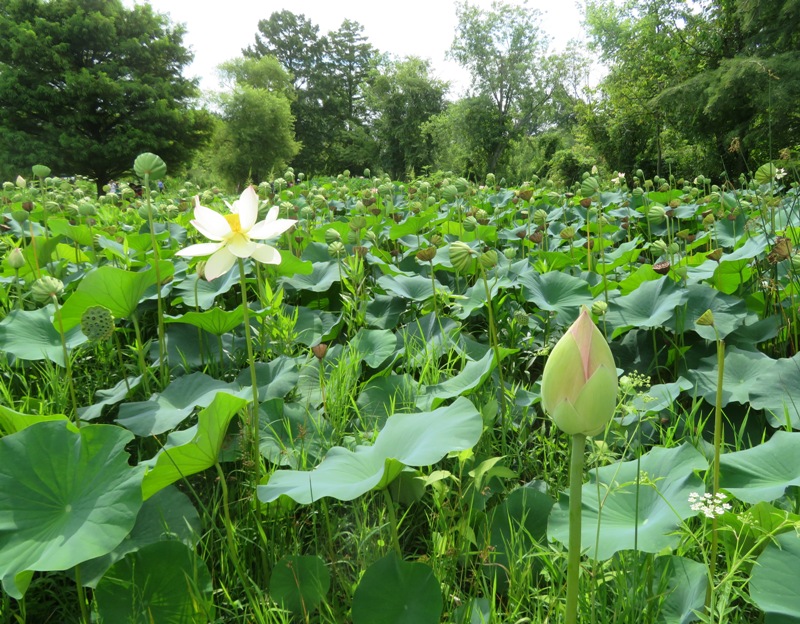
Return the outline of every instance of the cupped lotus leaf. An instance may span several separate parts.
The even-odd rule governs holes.
[[[164,323],[182,323],[192,325],[218,336],[225,334],[242,324],[243,320],[243,309],[241,305],[229,311],[218,307],[214,307],[208,310],[202,312],[190,311],[178,316],[164,316]]]
[[[394,276],[388,275],[384,275],[379,278],[377,282],[380,287],[390,294],[417,302],[421,302],[431,298],[433,295],[433,287],[430,278],[424,277],[420,275],[412,276],[400,275]],[[446,289],[436,280],[436,287],[438,291]]]
[[[178,541],[167,541],[152,544],[129,554],[112,566],[98,583],[94,595],[102,622],[117,622],[129,624],[204,624],[214,621],[213,592],[211,577],[203,561],[186,545]]]
[[[232,269],[216,279],[209,281],[201,278],[197,273],[193,273],[178,284],[175,290],[180,296],[185,304],[190,307],[197,306],[206,311],[213,306],[217,296],[226,293],[239,284],[240,276],[238,264],[235,264]]]
[[[752,394],[758,392],[764,381],[773,375],[775,361],[765,354],[758,351],[746,351],[733,347],[726,350],[723,377],[722,407],[733,401],[744,404],[749,402]],[[703,359],[700,365],[694,369],[685,371],[685,376],[695,384],[695,393],[715,406],[716,400],[718,373],[717,356],[713,355]]]
[[[379,329],[392,329],[396,326],[403,311],[405,311],[407,304],[403,299],[386,295],[375,294],[367,304],[366,309],[366,323],[371,327]]]
[[[331,580],[331,575],[325,563],[318,555],[290,555],[284,557],[273,566],[269,587],[270,596],[284,608],[295,614],[306,617],[316,609],[322,601],[330,588]]]
[[[143,437],[163,433],[174,428],[193,413],[195,407],[208,407],[220,392],[247,398],[252,397],[252,389],[242,388],[237,384],[220,381],[202,373],[197,372],[180,378],[172,382],[162,393],[153,395],[150,400],[124,403],[120,407],[117,422],[137,435]]]
[[[209,406],[199,412],[197,424],[193,427],[170,434],[165,445],[152,460],[142,463],[147,467],[142,484],[142,495],[145,500],[164,488],[180,479],[210,468],[217,462],[230,421],[248,403],[246,399],[220,392],[214,396]]]
[[[150,152],[145,152],[138,155],[134,162],[134,171],[140,177],[144,178],[146,177],[153,181],[166,176],[167,166],[160,156]]]
[[[698,620],[697,612],[701,612],[705,603],[706,588],[708,584],[707,575],[707,569],[704,564],[678,556],[662,556],[656,558],[653,576],[653,595],[665,595],[656,622],[660,624],[688,624]]]
[[[351,345],[365,363],[372,368],[377,368],[394,354],[396,353],[398,344],[397,338],[393,332],[389,330],[374,330],[360,329],[353,338]]]
[[[367,568],[358,585],[353,596],[352,613],[353,624],[436,624],[440,622],[443,609],[442,591],[432,569],[427,564],[402,561],[396,553],[390,553]]]
[[[795,430],[800,429],[800,399],[797,394],[797,390],[800,386],[800,354],[796,354],[791,358],[782,358],[774,361],[770,368],[770,373],[759,376],[759,382],[750,394],[751,406],[756,409],[765,409],[766,413],[771,425],[777,428],[789,425]]]
[[[20,310],[13,310],[0,323],[0,343],[3,351],[20,359],[33,361],[48,360],[64,367],[64,357],[61,336],[53,323],[53,316],[54,308],[52,304],[32,311]],[[78,327],[66,332],[67,348],[73,348],[87,341],[86,337]]]
[[[482,417],[468,399],[460,397],[454,403],[430,412],[392,415],[379,433],[373,446],[357,446],[355,452],[338,446],[332,448],[321,463],[312,471],[279,470],[273,473],[266,485],[258,485],[258,498],[264,502],[272,502],[283,494],[302,504],[307,504],[324,497],[330,497],[342,500],[351,500],[373,489],[388,486],[391,474],[397,475],[403,466],[427,466],[439,461],[449,452],[472,448],[479,440],[482,430]]]
[[[582,550],[588,550],[589,557],[604,561],[620,550],[631,550],[637,547],[639,551],[655,553],[667,548],[676,548],[681,538],[676,532],[684,520],[696,514],[691,508],[687,498],[693,492],[704,493],[704,484],[695,472],[708,469],[708,463],[702,454],[689,444],[669,448],[657,447],[641,457],[639,461],[618,462],[589,472],[590,481],[582,487]],[[548,535],[564,544],[568,543],[568,522],[569,497],[565,491],[549,517]]]
[[[552,271],[548,273],[540,274],[531,271],[522,276],[518,281],[523,287],[523,294],[526,300],[533,303],[543,310],[557,313],[559,323],[565,323],[573,320],[582,305],[592,305],[592,296],[586,281],[559,271]]]
[[[775,620],[785,624],[792,622],[800,622],[800,594],[794,581],[800,573],[800,540],[795,532],[793,531],[778,536],[768,544],[756,561],[750,581],[750,596],[755,604],[770,616],[775,616]]]
[[[27,570],[46,571],[65,570],[87,560],[107,554],[120,544],[133,526],[142,503],[141,488],[143,470],[128,465],[128,455],[123,448],[134,438],[130,433],[118,427],[106,425],[86,425],[77,432],[69,430],[63,422],[42,422],[0,440],[0,552],[0,578],[6,578]]]
[[[81,318],[86,309],[95,306],[102,306],[109,309],[115,319],[123,319],[132,316],[148,290],[156,285],[156,271],[154,267],[138,272],[134,272],[105,265],[89,271],[79,284],[77,290],[66,300],[61,310],[65,332],[80,324]],[[161,281],[166,280],[174,274],[173,262],[159,262]]]
[[[284,356],[280,356],[268,362],[259,362],[255,364],[259,401],[261,402],[284,397],[296,388],[299,377],[299,370],[297,360]],[[243,390],[247,388],[248,392],[243,395],[246,399],[252,397],[251,374],[249,367],[242,370],[235,380]]]
[[[653,328],[662,326],[674,316],[676,307],[682,305],[687,301],[688,295],[687,291],[677,285],[665,275],[659,280],[643,282],[633,293],[611,300],[605,320],[607,324],[614,329],[613,338],[633,327],[642,328]]]
[[[110,553],[104,556],[78,564],[81,582],[84,586],[95,587],[100,579],[113,564],[129,553],[155,543],[167,541],[179,541],[192,548],[200,539],[202,527],[198,512],[187,496],[174,487],[167,487],[144,502],[138,514],[133,528],[125,540]]]
[[[778,430],[767,442],[745,450],[722,454],[720,461],[720,486],[736,498],[747,503],[753,504],[764,501],[768,502],[780,498],[789,486],[800,486],[800,432],[789,432]]]
[[[497,366],[497,362],[493,351],[488,350],[480,360],[468,361],[460,372],[440,383],[425,387],[423,391],[417,397],[417,406],[422,409],[428,409],[438,406],[444,400],[467,394],[483,385],[485,381],[489,378]],[[501,361],[518,350],[514,349],[506,349],[499,349]]]
[[[340,281],[341,276],[338,262],[329,260],[322,262],[313,262],[312,271],[306,274],[298,274],[288,277],[282,277],[282,284],[298,291],[307,291],[319,293],[328,291],[334,283]]]

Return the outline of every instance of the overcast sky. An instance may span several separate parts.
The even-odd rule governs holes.
[[[287,9],[296,14],[303,14],[320,28],[320,35],[337,29],[345,18],[360,22],[368,40],[377,50],[401,57],[414,55],[431,60],[436,77],[451,82],[451,97],[458,97],[463,90],[468,76],[458,65],[444,58],[452,42],[456,27],[455,0],[402,0],[395,2],[382,2],[374,0],[233,0],[216,1],[168,0],[149,0],[156,12],[168,14],[173,22],[186,24],[187,32],[183,42],[194,52],[194,62],[187,69],[188,77],[199,77],[202,90],[218,90],[216,68],[220,63],[241,56],[241,50],[254,42],[258,21],[269,17],[273,12]],[[549,35],[553,52],[563,50],[568,40],[581,36],[582,10],[578,8],[578,0],[507,0],[513,4],[524,4],[542,12],[542,30]],[[471,0],[471,4],[489,8],[492,0]],[[145,4],[146,0],[123,0],[126,5]]]

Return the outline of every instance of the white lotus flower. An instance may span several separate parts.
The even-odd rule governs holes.
[[[295,223],[292,219],[278,219],[279,206],[272,206],[265,219],[256,223],[258,208],[258,197],[252,186],[248,186],[232,205],[228,204],[232,214],[222,215],[200,204],[197,197],[194,212],[195,218],[191,222],[198,231],[213,242],[196,244],[179,251],[176,255],[184,257],[210,256],[206,264],[204,272],[205,278],[210,281],[228,272],[233,266],[238,258],[251,258],[266,264],[280,264],[281,257],[277,249],[267,244],[254,242],[258,240],[274,238],[291,228]]]

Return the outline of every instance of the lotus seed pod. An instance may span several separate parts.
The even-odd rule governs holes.
[[[442,188],[442,197],[449,203],[454,202],[458,195],[458,188],[454,185],[447,185]]]
[[[546,225],[547,221],[548,215],[546,211],[542,209],[537,209],[533,215],[533,221],[536,225],[541,227]]]
[[[513,320],[519,325],[524,326],[528,326],[530,323],[530,318],[526,312],[521,309],[519,309],[514,312],[513,316]]]
[[[463,227],[464,231],[469,232],[473,232],[479,225],[476,218],[474,216],[470,216],[465,219],[463,223]]]
[[[656,253],[663,254],[667,252],[668,248],[668,244],[663,240],[659,239],[652,242],[650,246]]]
[[[320,194],[317,194],[313,196],[311,203],[314,208],[318,210],[321,210],[328,206],[328,202],[324,195]]]
[[[341,234],[336,230],[332,228],[326,230],[324,237],[327,245],[329,245],[335,242],[341,240]]]
[[[311,348],[313,354],[318,360],[322,360],[325,356],[327,352],[328,348],[327,344],[323,343],[319,343]]]
[[[488,173],[486,176],[485,183],[487,187],[494,187],[496,183],[496,178],[494,173]]]
[[[516,247],[506,247],[503,251],[504,256],[509,260],[512,260],[516,258],[517,252],[518,251]]]
[[[481,267],[485,270],[489,270],[493,268],[497,265],[498,261],[498,255],[496,250],[491,249],[484,252],[479,256],[479,260]]]
[[[42,178],[46,178],[51,175],[51,170],[48,166],[38,164],[32,166],[32,172],[35,177]]]
[[[91,341],[95,342],[110,339],[113,334],[115,327],[113,315],[109,309],[103,306],[93,306],[86,309],[82,315],[80,320],[81,330],[87,337]]]
[[[476,210],[475,217],[478,222],[488,218],[488,214],[486,210],[482,209]]]
[[[7,261],[10,267],[16,271],[23,267],[25,264],[25,260],[22,251],[19,247],[14,247],[7,255]]]
[[[618,386],[616,368],[613,356],[606,340],[591,320],[588,310],[583,307],[579,317],[556,344],[546,361],[541,382],[541,403],[544,410],[561,430],[570,435],[581,434],[590,436],[600,434],[613,416],[617,404]]]
[[[426,247],[428,248],[421,249],[416,252],[416,257],[418,261],[425,262],[429,262],[433,260],[437,253],[437,247]]]
[[[5,181],[4,183],[3,181],[3,191],[8,192],[14,189],[15,187],[14,183],[13,183],[9,181]]]
[[[298,181],[302,182],[304,181],[306,176],[305,175],[305,174],[301,172],[297,174],[297,177]]]
[[[440,246],[443,241],[443,237],[440,234],[436,233],[431,235],[430,240],[430,244],[436,247]]]
[[[458,193],[463,195],[468,191],[469,187],[469,182],[465,178],[461,177],[454,180],[454,184],[457,189]]]
[[[378,244],[378,239],[377,235],[374,231],[370,230],[368,230],[365,234],[365,238],[372,244],[377,246]]]
[[[470,271],[474,265],[474,250],[466,243],[462,241],[455,241],[449,245],[449,254],[452,265],[458,272],[466,272]]]
[[[338,258],[343,257],[346,253],[346,249],[343,243],[336,241],[328,245],[328,251],[331,257]]]
[[[160,157],[155,154],[147,152],[139,155],[134,162],[134,170],[137,175],[142,178],[147,175],[151,180],[156,180],[164,177],[167,171],[167,167],[164,161]]]
[[[309,206],[304,206],[300,211],[300,216],[304,219],[310,219],[314,214],[314,209]]]
[[[606,314],[608,307],[608,305],[604,300],[594,301],[591,308],[592,313],[596,316],[602,316]]]
[[[79,214],[86,217],[89,216],[95,216],[97,213],[95,206],[92,204],[87,202],[83,202],[79,204]]]
[[[359,232],[351,229],[347,233],[347,242],[351,245],[355,245],[359,243],[360,239]]]
[[[680,246],[675,242],[671,242],[673,243],[670,243],[667,249],[667,253],[674,255],[680,252]]]
[[[363,172],[364,179],[365,178],[370,178],[371,176],[371,171],[369,168],[365,168]]]
[[[295,176],[294,172],[290,169],[285,172],[285,173],[283,177],[287,183],[288,184],[293,184],[295,180]]]
[[[64,286],[62,281],[56,278],[50,276],[46,276],[36,280],[31,287],[32,296],[36,302],[44,303],[49,302],[54,297],[59,297],[63,292]]]
[[[714,317],[712,311],[708,309],[696,320],[696,324],[702,326],[714,326]]]
[[[642,169],[637,169],[635,173],[636,177],[643,181],[644,178],[644,174]]]
[[[664,207],[660,205],[653,205],[648,209],[647,216],[647,220],[652,224],[658,225],[664,223],[666,220],[666,211]]]
[[[714,226],[715,222],[715,218],[713,214],[710,213],[704,217],[702,221],[702,223],[705,229],[709,229]]]
[[[282,178],[275,178],[272,183],[272,187],[276,193],[279,193],[287,188],[288,185],[286,180]]]
[[[572,226],[568,226],[563,228],[560,233],[560,237],[565,240],[570,240],[574,238],[575,234],[575,228]]]
[[[590,197],[594,195],[599,192],[600,188],[600,184],[597,178],[590,176],[583,180],[580,187],[581,195],[584,197]]]

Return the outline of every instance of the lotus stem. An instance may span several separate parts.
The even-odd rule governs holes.
[[[259,406],[258,387],[251,333],[249,308],[247,297],[247,288],[245,268],[243,259],[238,257],[238,264],[240,275],[241,292],[243,311],[243,317],[247,357],[250,373],[252,388],[252,403],[246,428],[250,440],[252,459],[254,466],[254,483],[258,484],[260,480],[260,464],[258,414]]]
[[[578,624],[578,592],[581,552],[581,505],[586,434],[572,434],[572,440],[569,475],[569,533],[568,556],[566,613],[565,624]]]
[[[149,181],[149,174],[144,174],[144,185],[149,229],[153,254],[156,284],[158,327],[159,361],[159,387],[163,389],[168,381],[169,373],[167,366],[167,359],[165,338],[164,317],[164,304],[161,292],[162,284],[160,269],[160,257],[157,239],[155,233]]]
[[[67,347],[66,340],[66,336],[64,331],[60,308],[55,294],[51,294],[51,299],[55,309],[54,314],[58,327],[61,340],[67,384],[72,405],[73,421],[76,426],[80,426],[77,409],[77,401],[72,374],[72,370],[70,358]]]
[[[393,500],[387,486],[383,491],[388,513],[392,542],[398,557],[402,558],[402,553],[399,542],[398,523]]]
[[[715,325],[714,329],[717,339],[717,354],[718,376],[717,380],[714,431],[713,495],[719,493],[720,469],[720,462],[723,426],[722,417],[722,410],[725,349],[724,340],[720,339]],[[706,595],[706,608],[711,614],[712,608],[714,581],[716,574],[716,563],[718,548],[718,519],[716,513],[712,519],[711,538],[711,548],[709,564],[709,583]]]

